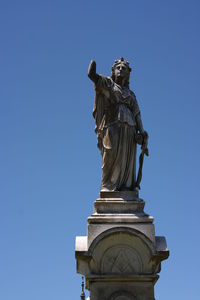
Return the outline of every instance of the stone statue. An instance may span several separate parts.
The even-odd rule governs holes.
[[[101,191],[133,191],[139,188],[140,183],[142,176],[142,169],[144,154],[148,155],[148,150],[147,146],[148,134],[143,128],[140,111],[135,94],[129,88],[129,80],[131,69],[128,62],[123,59],[125,58],[120,58],[120,60],[115,60],[114,65],[113,63],[111,77],[106,77],[96,73],[96,61],[91,61],[88,72],[88,76],[95,83],[95,92],[96,94],[94,106],[93,115],[95,119],[95,131],[97,135],[98,144],[102,157],[102,172]],[[137,143],[141,145],[142,153],[141,151],[139,169],[137,179],[136,176],[136,153]]]

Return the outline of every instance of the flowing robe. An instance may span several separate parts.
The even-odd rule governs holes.
[[[98,144],[102,157],[102,173],[101,190],[115,191],[124,190],[134,190],[136,181],[136,136],[137,130],[136,115],[140,113],[139,107],[134,93],[127,87],[122,87],[114,82],[111,78],[99,75],[99,79],[95,86],[96,95],[95,100],[93,114],[95,121],[95,131],[97,135]]]

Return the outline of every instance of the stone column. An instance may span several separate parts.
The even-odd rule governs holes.
[[[144,208],[145,202],[138,198],[137,192],[101,192],[99,197],[94,204],[94,212],[88,219],[88,229],[87,236],[76,237],[76,252],[77,272],[85,276],[86,282],[86,287],[90,292],[90,300],[154,300],[154,286],[159,277],[158,273],[161,271],[161,261],[168,258],[169,254],[167,247],[165,238],[156,236],[153,221],[153,217],[144,212]]]

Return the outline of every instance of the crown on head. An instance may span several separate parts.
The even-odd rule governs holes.
[[[128,68],[131,73],[131,68],[129,66],[129,62],[123,59],[125,58],[121,57],[119,60],[115,60],[114,65],[113,63],[112,70],[114,70],[119,64],[123,64],[128,67]]]

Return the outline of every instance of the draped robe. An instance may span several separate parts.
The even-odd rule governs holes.
[[[110,77],[104,77],[103,75],[99,75],[99,79],[95,86],[96,95],[95,100],[93,114],[95,121],[95,131],[97,135],[98,144],[102,157],[102,170],[101,191],[105,190],[109,191],[134,190],[136,181],[136,136],[137,130],[136,115],[140,113],[139,107],[134,93],[127,87],[122,87],[114,82]]]

